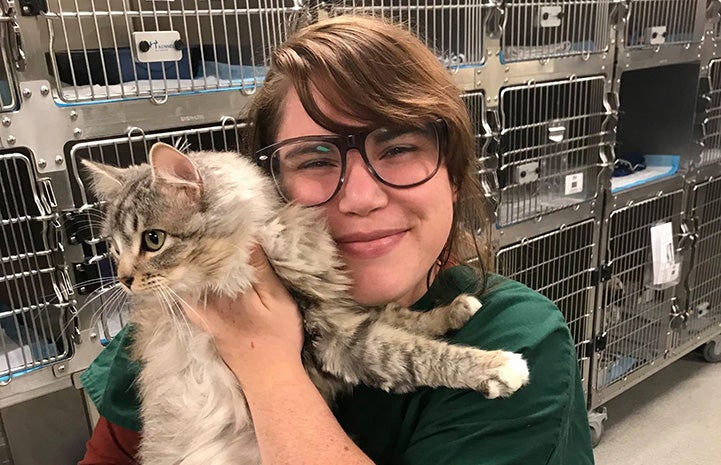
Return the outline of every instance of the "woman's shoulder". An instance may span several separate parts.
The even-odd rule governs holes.
[[[538,292],[517,281],[489,273],[486,277],[486,290],[480,297],[482,305],[480,309],[462,329],[452,338],[453,342],[468,344],[484,348],[524,351],[537,346],[552,334],[560,332],[571,346],[572,342],[566,321],[556,304]]]

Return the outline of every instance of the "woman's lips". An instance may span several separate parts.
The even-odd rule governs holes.
[[[368,233],[349,234],[336,239],[337,244],[339,249],[348,257],[364,259],[376,258],[384,255],[390,252],[403,238],[408,230],[396,230],[394,231],[380,231]]]

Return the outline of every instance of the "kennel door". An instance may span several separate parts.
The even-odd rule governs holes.
[[[6,384],[17,378],[70,357],[73,353],[74,309],[72,303],[72,292],[62,252],[60,224],[53,192],[49,183],[36,181],[29,153],[2,153],[0,160],[0,384]],[[4,391],[0,387],[0,398]]]
[[[394,23],[400,23],[420,38],[435,52],[441,63],[452,69],[477,66],[484,62],[484,36],[485,20],[490,3],[482,0],[336,0],[331,3],[330,15],[335,15],[360,13],[384,18]]]
[[[611,2],[607,0],[562,0],[558,1],[538,0],[511,0],[502,3],[503,16],[501,38],[501,52],[500,59],[502,63],[600,53],[609,50],[610,24],[609,14]]]

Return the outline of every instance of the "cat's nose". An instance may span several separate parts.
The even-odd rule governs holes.
[[[120,282],[130,289],[133,283],[134,279],[134,277],[132,276],[123,276],[119,277]]]

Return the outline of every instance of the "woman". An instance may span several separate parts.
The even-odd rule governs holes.
[[[277,161],[271,171],[279,190],[287,199],[323,207],[332,233],[354,279],[353,296],[359,303],[373,305],[395,301],[423,311],[466,291],[479,294],[484,307],[450,342],[522,352],[530,367],[532,383],[505,400],[487,400],[476,392],[445,389],[424,389],[400,396],[358,386],[352,395],[340,399],[332,413],[303,370],[299,356],[304,337],[297,307],[275,276],[260,250],[253,255],[261,278],[256,288],[232,302],[216,302],[204,312],[204,322],[195,322],[213,335],[219,352],[240,381],[250,406],[264,464],[407,464],[411,465],[530,464],[583,465],[593,463],[589,432],[574,345],[561,313],[550,301],[518,283],[484,272],[491,259],[476,248],[467,227],[485,221],[485,203],[475,175],[475,145],[467,112],[452,81],[430,50],[404,30],[370,18],[341,17],[305,27],[276,52],[264,86],[254,100],[254,149],[271,158],[294,144],[297,137],[344,135],[336,141],[344,169],[328,184],[295,178]],[[107,347],[82,378],[101,415],[82,464],[130,464],[140,438],[137,402],[132,385],[137,369],[126,353],[127,337],[124,331]],[[396,171],[382,167],[372,144],[399,126],[432,129],[442,143],[432,156],[437,170],[417,174],[406,161]],[[456,264],[473,255],[468,252],[474,249],[476,269]]]

